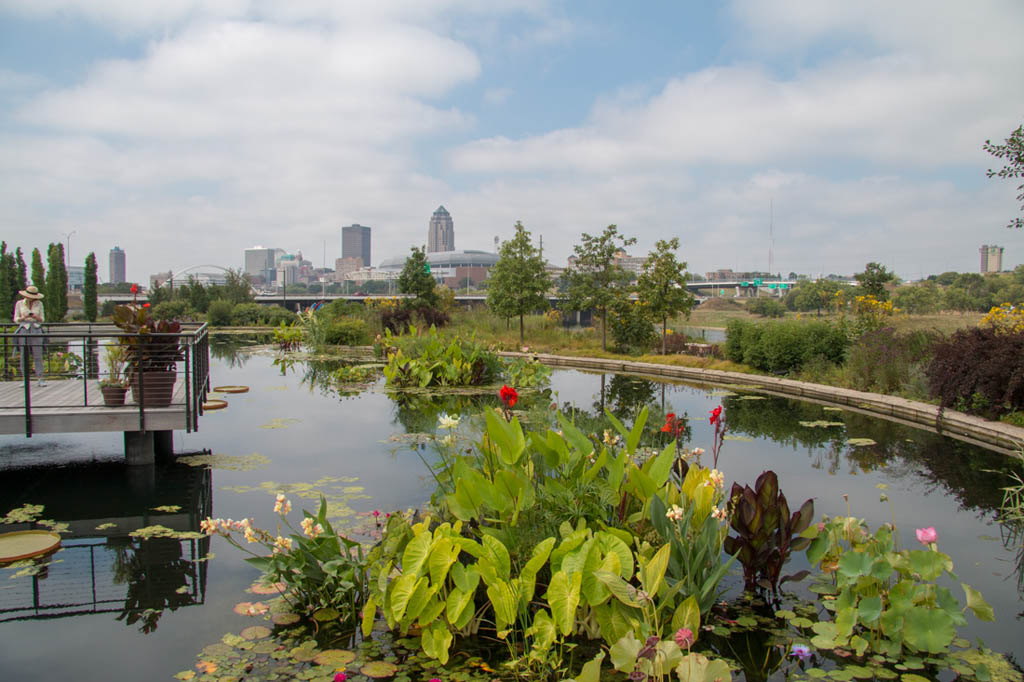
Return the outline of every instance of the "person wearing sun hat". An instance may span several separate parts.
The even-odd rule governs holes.
[[[44,385],[43,377],[44,373],[43,352],[43,331],[41,326],[44,320],[44,314],[42,302],[43,296],[38,290],[36,286],[32,285],[18,292],[22,298],[17,301],[14,310],[13,321],[19,325],[16,331],[15,347],[21,350],[23,375],[28,376],[28,349],[31,348],[39,386]]]

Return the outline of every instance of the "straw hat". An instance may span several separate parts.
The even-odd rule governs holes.
[[[40,300],[44,298],[43,294],[39,293],[37,287],[33,285],[29,285],[25,290],[20,290],[19,293],[23,298],[31,299]]]

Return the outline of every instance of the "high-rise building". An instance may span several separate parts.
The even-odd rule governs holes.
[[[126,282],[126,259],[125,252],[116,245],[109,253],[109,275],[108,282],[114,284]]]
[[[993,245],[982,245],[979,250],[980,256],[980,273],[999,273],[1002,269],[1002,258],[1004,247]]]
[[[453,221],[450,214],[442,204],[432,215],[429,225],[428,238],[426,252],[443,252],[455,250],[454,232]]]
[[[271,284],[275,279],[276,254],[275,249],[256,246],[244,250],[244,272],[249,276],[252,283],[257,286]]]
[[[343,226],[341,230],[342,250],[342,258],[361,258],[362,267],[371,267],[371,227],[354,224],[350,226]]]

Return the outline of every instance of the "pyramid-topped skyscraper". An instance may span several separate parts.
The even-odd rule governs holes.
[[[429,226],[427,245],[427,252],[455,251],[454,230],[452,217],[442,204],[432,215]]]

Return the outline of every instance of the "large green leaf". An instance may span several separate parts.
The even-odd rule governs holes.
[[[880,596],[874,596],[861,599],[858,605],[858,618],[861,622],[869,625],[875,622],[880,616],[882,609],[882,600]]]
[[[700,629],[700,609],[695,595],[690,595],[684,601],[679,604],[672,617],[671,628],[674,632],[682,628],[687,628],[692,632],[695,642]]]
[[[498,578],[507,582],[510,578],[510,556],[508,550],[502,542],[496,538],[488,535],[484,535],[481,540],[485,549],[486,555],[493,563]]]
[[[441,621],[435,621],[421,634],[421,646],[425,654],[437,660],[443,665],[448,662],[450,647],[453,639],[452,634]]]
[[[562,571],[558,571],[552,577],[545,596],[552,610],[552,615],[560,633],[564,636],[568,636],[574,629],[576,610],[579,604],[582,578],[581,573],[574,573],[571,577]]]
[[[401,621],[405,614],[406,608],[420,578],[414,573],[405,573],[392,581],[389,588],[390,610],[390,616],[393,622],[397,622]]]
[[[649,460],[644,467],[644,471],[650,478],[658,489],[663,486],[667,481],[676,458],[675,446],[675,442],[670,442],[659,455]]]
[[[542,654],[547,652],[555,641],[557,637],[556,628],[551,616],[547,610],[541,609],[535,614],[532,626],[527,630],[527,634],[533,636],[533,645],[532,650],[534,654]]]
[[[442,585],[446,578],[451,567],[455,562],[460,552],[460,548],[448,537],[440,537],[435,540],[429,554],[427,562],[431,583],[437,586]]]
[[[640,573],[643,589],[653,598],[657,594],[665,575],[671,553],[671,546],[667,544],[661,547],[658,551],[646,564],[642,566]]]
[[[614,643],[609,651],[610,659],[614,668],[621,672],[631,672],[635,669],[636,665],[637,656],[643,644],[632,632],[628,632]]]
[[[967,601],[967,608],[970,608],[978,619],[988,621],[994,621],[995,619],[992,607],[985,601],[980,592],[965,583],[961,583],[965,593]]]
[[[840,576],[849,579],[854,579],[860,576],[870,574],[873,560],[871,555],[862,552],[848,551],[841,556],[838,565],[838,572]]]
[[[631,585],[621,578],[618,574],[600,570],[595,572],[595,576],[608,587],[611,592],[619,601],[628,606],[635,607],[640,606],[636,589]]]
[[[931,653],[940,653],[945,651],[955,636],[955,630],[952,619],[948,614],[939,609],[919,606],[908,611],[904,617],[903,630],[904,641],[913,648]]]
[[[495,613],[496,628],[499,632],[504,630],[511,624],[515,622],[518,610],[518,595],[511,584],[502,580],[496,580],[487,586],[487,594]]]
[[[458,629],[465,627],[473,613],[473,609],[469,608],[473,603],[473,598],[475,593],[475,589],[471,591],[464,591],[457,587],[452,589],[448,596],[446,604],[446,617],[451,624]]]
[[[601,664],[606,654],[602,651],[597,654],[593,659],[584,664],[580,673],[574,680],[574,682],[601,682]]]
[[[495,412],[488,410],[485,414],[488,435],[498,448],[498,456],[505,465],[510,466],[517,464],[525,449],[525,439],[518,419],[514,418],[508,423]]]
[[[530,560],[526,563],[520,573],[520,579],[522,587],[522,597],[524,601],[529,602],[533,599],[536,577],[537,573],[547,561],[555,542],[555,538],[548,537],[536,545],[532,551]]]
[[[938,552],[927,550],[913,550],[907,553],[909,566],[912,571],[920,576],[921,580],[929,582],[936,580],[942,573],[945,566],[944,555]]]
[[[403,623],[410,624],[419,616],[436,590],[431,590],[430,584],[427,577],[423,576],[417,582],[407,604],[405,613],[401,620]]]
[[[410,575],[419,575],[428,557],[433,539],[429,531],[425,530],[414,536],[407,545],[403,553],[402,562],[402,568],[403,574]]]

